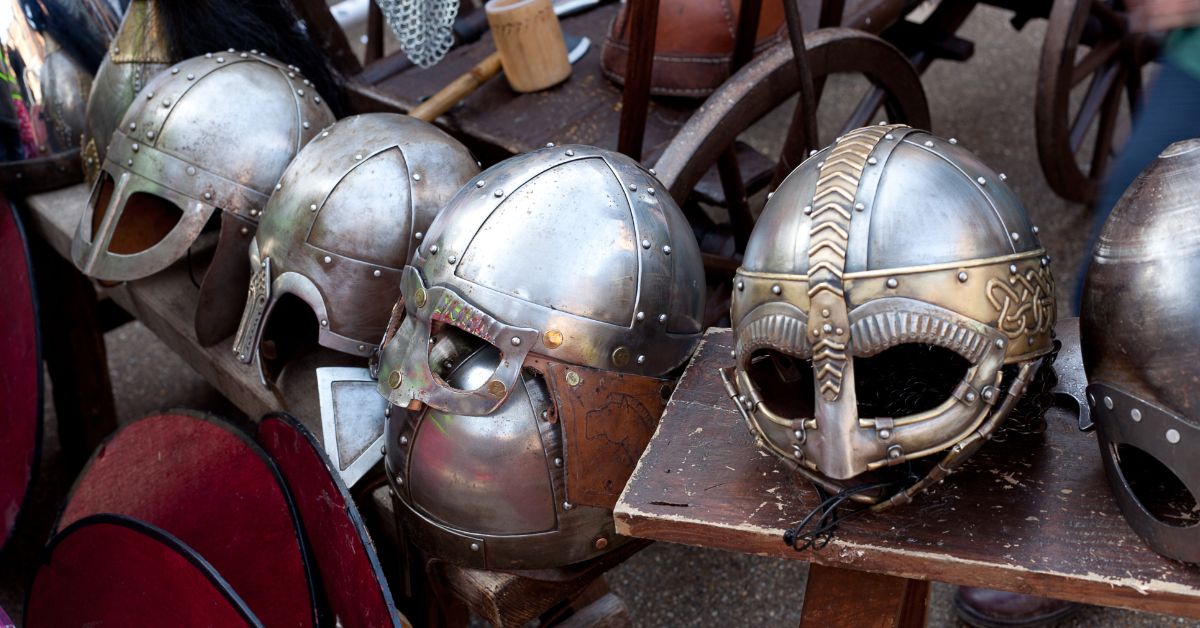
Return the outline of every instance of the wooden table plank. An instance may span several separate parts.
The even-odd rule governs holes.
[[[814,491],[775,458],[757,449],[742,418],[724,392],[716,368],[731,365],[732,334],[728,329],[710,330],[673,396],[659,427],[619,501],[615,514],[618,532],[637,537],[799,560],[903,577],[1009,590],[1089,603],[1200,618],[1200,567],[1183,565],[1155,555],[1128,527],[1108,489],[1094,434],[1078,432],[1074,417],[1053,409],[1047,416],[1048,428],[1043,434],[1008,434],[1004,441],[990,443],[949,479],[907,506],[843,523],[832,542],[822,550],[798,552],[783,544],[782,533],[819,503]]]

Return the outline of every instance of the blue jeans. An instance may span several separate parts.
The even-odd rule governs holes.
[[[1164,59],[1158,76],[1149,90],[1142,107],[1135,116],[1129,141],[1118,156],[1101,189],[1089,238],[1089,243],[1078,278],[1073,303],[1073,312],[1078,313],[1085,279],[1091,259],[1091,254],[1105,221],[1120,198],[1142,170],[1149,166],[1166,147],[1177,141],[1200,137],[1200,80],[1183,70],[1168,59]]]

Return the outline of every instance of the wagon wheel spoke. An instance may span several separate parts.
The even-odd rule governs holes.
[[[1128,25],[1128,21],[1125,15],[1117,11],[1108,3],[1098,0],[1091,0],[1090,12],[1092,17],[1098,20],[1104,28],[1110,31],[1121,33],[1127,31]]]
[[[1103,104],[1089,173],[1092,178],[1098,179],[1103,177],[1112,154],[1116,124],[1121,105],[1121,101],[1124,90],[1114,89],[1108,92]]]
[[[1120,39],[1114,39],[1099,43],[1092,48],[1078,64],[1074,67],[1070,81],[1070,86],[1074,87],[1101,68],[1113,61],[1121,49],[1122,43]]]
[[[1111,92],[1115,91],[1119,94],[1122,90],[1118,89],[1114,90],[1115,81],[1121,74],[1119,66],[1114,65],[1105,69],[1103,73],[1096,74],[1093,78],[1076,117],[1072,122],[1069,142],[1071,153],[1077,153],[1088,130],[1097,115],[1105,104],[1110,100]]]

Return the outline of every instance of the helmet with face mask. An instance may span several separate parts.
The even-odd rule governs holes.
[[[1081,347],[1088,380],[1087,398],[1098,432],[1102,459],[1115,497],[1128,523],[1157,552],[1180,561],[1200,563],[1200,526],[1196,525],[1195,510],[1200,490],[1200,402],[1195,393],[1200,374],[1200,309],[1200,149],[1200,138],[1171,144],[1133,183],[1115,206],[1098,239],[1085,284],[1081,314]]]
[[[1054,287],[1047,256],[1023,207],[998,175],[957,144],[902,125],[880,125],[854,130],[795,169],[769,201],[753,233],[733,291],[732,319],[736,338],[735,367],[722,372],[728,389],[761,445],[829,492],[847,492],[852,500],[879,508],[908,502],[913,495],[949,473],[987,440],[1009,413],[1043,358],[1053,350],[1051,334],[1055,318]],[[906,463],[937,454],[943,457],[919,480]],[[889,479],[888,468],[902,466],[901,481]]]
[[[387,430],[386,464],[390,481],[404,506],[399,516],[414,541],[434,557],[477,568],[543,568],[580,562],[614,548],[624,540],[615,536],[611,510],[660,417],[675,374],[699,342],[704,293],[703,269],[697,244],[682,213],[652,175],[626,156],[586,146],[559,146],[514,157],[483,172],[460,191],[435,220],[403,275],[400,300],[382,347],[378,387],[392,405]]]
[[[250,272],[244,258],[263,207],[288,163],[310,139],[333,121],[332,112],[296,69],[254,52],[207,53],[179,63],[155,76],[135,98],[112,137],[103,165],[71,247],[74,262],[86,275],[108,281],[134,280],[154,274],[183,258],[201,235],[213,214],[220,211],[220,224],[216,247],[201,287],[196,323],[198,340],[208,346],[235,332]]]
[[[109,141],[129,106],[151,77],[167,67],[172,62],[167,43],[167,36],[153,0],[132,0],[127,8],[116,36],[96,73],[86,105],[86,124],[82,137],[82,155],[86,180],[90,183],[94,181],[102,165]]]
[[[256,236],[250,246],[251,288],[233,348],[239,359],[248,364],[258,352],[268,321],[281,298],[289,294],[306,304],[316,316],[318,344],[350,355],[370,356],[385,331],[392,305],[398,299],[401,272],[438,211],[479,169],[467,148],[431,124],[408,116],[383,112],[349,117],[330,126],[304,148],[289,165],[263,211]],[[271,355],[287,353],[288,338],[271,339]],[[262,355],[258,361],[268,376]]]

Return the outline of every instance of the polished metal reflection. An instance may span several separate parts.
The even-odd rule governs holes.
[[[263,329],[278,298],[291,293],[306,302],[319,320],[318,343],[348,354],[366,356],[374,352],[385,330],[392,307],[400,295],[400,274],[439,210],[479,169],[470,152],[460,143],[431,124],[400,114],[376,113],[350,117],[333,124],[305,146],[287,168],[263,210],[249,257],[253,272],[263,274],[266,259],[270,259],[269,287],[253,282],[233,350],[240,360],[249,364],[256,352]]]
[[[296,69],[254,52],[215,52],[181,62],[155,76],[137,96],[114,133],[102,169],[113,181],[106,205],[101,206],[100,179],[77,229],[72,249],[73,262],[88,276],[111,281],[133,280],[158,272],[183,257],[214,211],[221,209],[253,226],[283,170],[303,145],[334,120],[331,112]],[[176,224],[163,236],[137,252],[109,250],[119,230],[128,229],[132,233],[145,226],[136,219],[121,224],[129,200],[140,192],[166,201],[182,212]]]
[[[1136,179],[1117,203],[1098,238],[1086,280],[1081,313],[1081,346],[1088,379],[1088,400],[1098,432],[1101,451],[1111,487],[1128,522],[1158,553],[1187,562],[1200,562],[1200,526],[1174,523],[1157,518],[1133,490],[1122,470],[1118,446],[1131,446],[1155,458],[1174,474],[1196,499],[1200,492],[1200,400],[1195,393],[1200,374],[1200,216],[1200,138],[1172,144]]]
[[[926,478],[892,495],[855,494],[854,499],[883,507],[908,501],[911,496],[948,472],[990,436],[1020,394],[1041,357],[1052,351],[1051,333],[1055,318],[1054,290],[1047,256],[1023,207],[1001,178],[965,149],[928,134],[899,125],[880,125],[852,131],[799,166],[772,196],[754,230],[735,281],[732,317],[737,341],[735,369],[725,373],[727,388],[763,446],[834,492],[846,487],[845,481],[871,471],[949,450],[944,461]],[[901,417],[859,417],[854,361],[909,343],[943,347],[961,356],[969,367],[950,397],[933,409]],[[812,361],[815,396],[811,415],[794,416],[774,410],[788,407],[786,393],[764,389],[750,366],[766,352]],[[1016,377],[1004,381],[1002,366],[1017,365]]]

